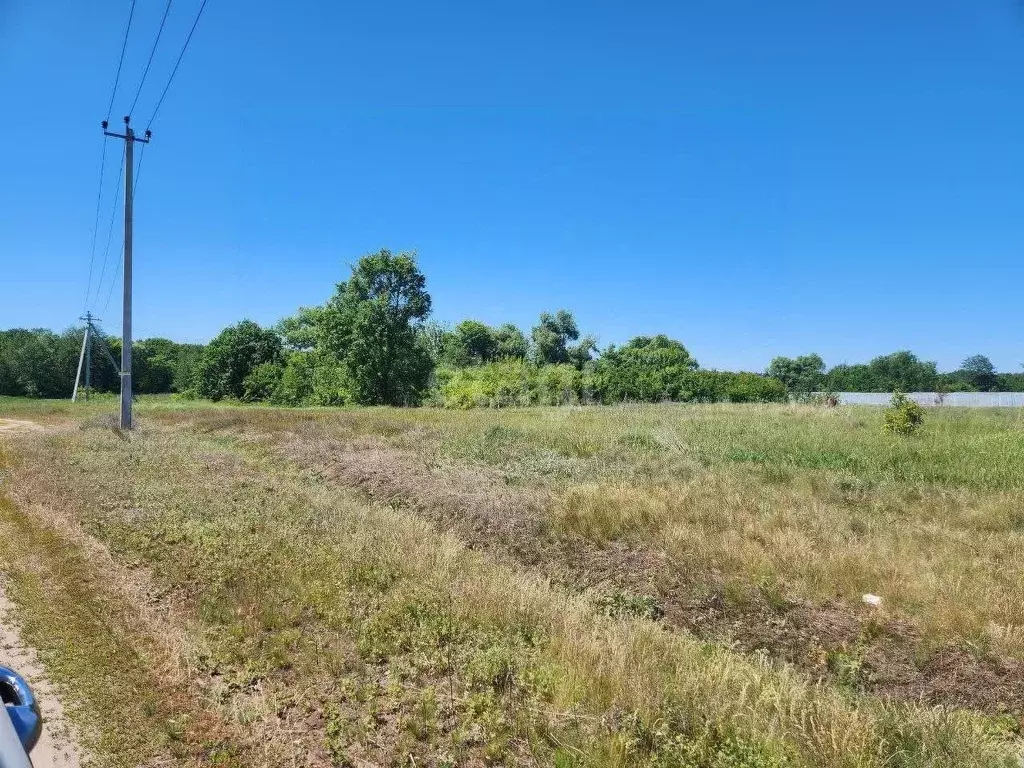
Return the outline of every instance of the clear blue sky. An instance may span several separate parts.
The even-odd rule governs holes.
[[[971,352],[987,353],[1001,370],[1019,370],[1024,356],[1020,321],[1024,272],[1024,16],[1016,0],[867,0],[860,2],[729,0],[531,0],[486,2],[211,0],[153,130],[137,189],[136,255],[136,335],[202,341],[244,316],[266,324],[328,296],[356,257],[381,247],[418,250],[440,322],[471,318],[530,326],[540,311],[566,307],[605,344],[660,331],[681,339],[707,367],[762,369],[773,355],[818,351],[831,365],[908,347],[950,369]],[[0,326],[68,327],[83,310],[104,118],[129,4],[127,0],[0,0],[0,268]],[[134,122],[144,128],[199,2],[176,0]],[[132,98],[164,5],[163,0],[139,0],[113,119],[117,122]],[[120,148],[110,143],[96,273],[100,267]],[[104,325],[119,329],[116,290]],[[116,229],[110,260],[119,258]]]

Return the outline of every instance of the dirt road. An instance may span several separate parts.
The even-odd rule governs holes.
[[[42,735],[31,755],[34,768],[78,768],[82,762],[82,751],[75,742],[61,704],[48,680],[34,650],[23,642],[17,627],[17,609],[8,599],[0,583],[0,664],[12,668],[28,680],[40,704],[44,722]],[[0,437],[43,430],[39,424],[29,421],[0,418]]]
[[[75,742],[59,700],[48,681],[34,651],[23,643],[17,629],[16,610],[0,586],[0,663],[13,669],[28,680],[40,704],[44,722],[42,735],[31,755],[34,768],[78,768],[82,762],[82,752]]]
[[[19,433],[43,430],[41,426],[33,422],[29,421],[0,418],[0,435],[7,433]]]

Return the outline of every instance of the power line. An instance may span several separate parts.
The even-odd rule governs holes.
[[[104,304],[102,311],[105,314],[110,303],[114,288],[117,283],[117,279],[120,275],[121,271],[121,262],[119,261]]]
[[[109,251],[112,238],[113,227],[117,212],[117,206],[121,193],[121,181],[124,171],[124,151],[119,169],[118,179],[115,188],[115,195],[108,229],[108,233],[100,275],[97,285],[95,300],[99,299],[106,266],[109,255]]]
[[[109,120],[115,98],[121,72],[133,17],[136,0],[132,0],[128,19],[124,35],[121,52],[115,78],[113,89],[108,107],[107,118]]]
[[[92,230],[89,268],[85,303],[87,308],[92,286],[92,281],[99,221],[101,206],[106,149],[107,143],[104,138],[101,160],[99,179],[99,186],[97,196],[94,222],[94,226]]]
[[[136,166],[132,187],[132,194],[134,198],[137,187],[143,161],[145,154],[145,149],[148,144],[144,143],[141,148],[139,161]]]
[[[101,313],[105,313],[110,303],[114,288],[121,273],[122,264],[119,260],[109,288],[108,293]],[[132,185],[132,197],[134,198],[145,153],[146,144],[144,143],[140,152],[139,162],[137,163]],[[99,293],[97,291],[97,301],[99,297]]]
[[[146,65],[144,70],[131,106],[127,114],[131,115],[133,113],[149,71],[171,7],[172,0],[168,0]]]
[[[184,55],[189,45],[204,9],[208,0],[202,0],[195,19],[168,80],[155,107],[152,115],[147,124],[147,129],[152,125],[174,78]]]

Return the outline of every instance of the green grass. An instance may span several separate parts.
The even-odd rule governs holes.
[[[781,606],[791,597],[858,599],[862,591],[875,591],[935,643],[982,637],[997,651],[1015,652],[1020,620],[1020,525],[1022,421],[1015,412],[929,412],[922,435],[901,442],[882,435],[879,411],[768,407],[668,406],[466,412],[372,409],[350,411],[191,407],[161,400],[139,405],[141,429],[126,440],[105,427],[101,409],[0,403],[0,415],[82,423],[46,434],[19,436],[13,444],[14,503],[4,519],[45,529],[55,543],[37,549],[45,562],[61,561],[62,517],[81,527],[125,568],[144,567],[160,599],[175,604],[175,643],[135,630],[177,659],[197,694],[225,723],[227,752],[288,740],[267,764],[318,758],[340,764],[553,764],[563,766],[1012,766],[1019,751],[1005,720],[960,710],[878,700],[860,693],[863,650],[856,646],[828,657],[838,684],[815,684],[793,669],[665,628],[657,601],[648,595],[561,590],[528,567],[466,548],[455,533],[442,533],[400,497],[383,506],[321,477],[285,450],[300,444],[344,462],[343,450],[393,451],[395,475],[421,461],[425,480],[451,492],[461,482],[511,500],[529,492],[547,500],[548,535],[600,549],[620,545],[671,556],[693,579],[723,575],[740,587],[772,584]],[[78,588],[99,621],[125,608],[87,602],[91,586]],[[25,591],[14,595],[31,617],[41,611],[40,601]],[[199,751],[191,758],[212,761],[222,751]],[[59,634],[53,653],[71,640]],[[83,637],[101,631],[83,624]]]
[[[18,607],[20,636],[36,650],[76,726],[75,735],[86,756],[96,765],[129,767],[167,759],[183,765],[207,758],[223,747],[216,725],[182,682],[158,674],[167,663],[165,652],[143,631],[138,613],[121,605],[123,598],[116,585],[122,575],[105,567],[103,556],[84,550],[80,543],[0,494],[0,548],[7,595]],[[10,458],[0,440],[0,479],[4,479]]]

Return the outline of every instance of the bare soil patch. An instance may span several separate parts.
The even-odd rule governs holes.
[[[42,431],[44,427],[31,421],[0,418],[0,436],[5,433],[14,434],[27,432]]]

